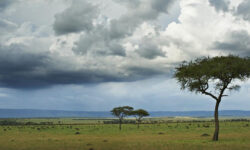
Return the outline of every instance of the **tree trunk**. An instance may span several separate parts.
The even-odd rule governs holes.
[[[137,122],[138,122],[137,127],[139,130],[139,128],[141,121],[141,117],[139,117]]]
[[[120,118],[119,123],[119,130],[121,130],[121,128],[122,120]]]
[[[139,130],[140,121],[141,120],[138,120],[137,127]]]
[[[218,112],[220,101],[221,100],[217,100],[216,103],[214,115],[215,127],[214,136],[213,137],[213,141],[218,141],[219,135],[219,122],[218,113],[220,112]]]

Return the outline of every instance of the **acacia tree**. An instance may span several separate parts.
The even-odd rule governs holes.
[[[132,111],[130,115],[132,115],[136,117],[137,124],[137,128],[139,129],[139,125],[141,122],[143,117],[149,116],[149,114],[146,110],[142,109],[137,109],[139,110]]]
[[[200,93],[212,97],[216,102],[214,114],[215,128],[213,139],[213,141],[218,141],[219,129],[219,124],[218,113],[219,105],[223,97],[228,96],[224,93],[227,91],[237,90],[241,87],[234,82],[238,80],[243,81],[248,79],[250,75],[250,58],[243,58],[236,56],[228,55],[230,56],[223,56],[210,58],[208,57],[196,59],[195,61],[183,62],[180,66],[176,68],[176,71],[174,76],[178,81],[181,85],[181,90],[187,89],[192,92]]]
[[[119,121],[119,128],[121,131],[121,127],[123,119],[127,116],[130,115],[133,110],[133,107],[128,106],[125,106],[121,107],[116,107],[111,110],[112,115],[116,117],[118,117]]]

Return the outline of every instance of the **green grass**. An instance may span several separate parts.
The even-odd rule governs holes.
[[[95,120],[97,124],[90,124],[93,120],[76,120],[73,118],[60,119],[64,123],[70,123],[70,120],[77,124],[81,121],[82,125],[35,125],[13,126],[0,126],[0,150],[88,150],[92,149],[97,150],[167,150],[176,149],[205,150],[209,149],[220,150],[239,150],[250,149],[250,122],[245,121],[237,122],[221,122],[220,139],[218,142],[211,141],[214,128],[212,122],[182,123],[171,123],[149,124],[142,124],[138,130],[136,125],[132,124],[127,124],[122,126],[122,131],[118,131],[118,125],[106,124],[100,124],[101,120]],[[19,121],[30,121],[35,119],[20,119]],[[49,121],[45,119],[36,119],[40,122]],[[58,119],[50,119],[54,122],[58,122]],[[205,133],[210,135],[208,136],[200,136]],[[77,131],[81,134],[76,134]]]

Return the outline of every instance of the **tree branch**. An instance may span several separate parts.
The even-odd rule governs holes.
[[[229,82],[224,82],[224,85],[222,89],[221,90],[220,94],[218,98],[218,100],[221,100],[222,97],[226,95],[223,95],[225,90],[226,90],[229,84],[231,83],[232,79],[231,78],[227,81]]]
[[[201,90],[203,91],[199,91],[206,95],[210,96],[216,100],[218,100],[218,98],[212,94],[204,90]]]
[[[198,91],[199,91],[203,94],[210,96],[216,100],[219,99],[211,93],[207,92],[208,91],[205,91],[209,89],[209,85],[207,80],[206,84],[206,86],[204,89],[203,87],[198,89]],[[200,82],[201,85],[202,83],[199,77],[198,81]]]

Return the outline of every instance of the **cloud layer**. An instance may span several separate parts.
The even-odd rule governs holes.
[[[28,89],[49,87],[54,85],[67,84],[84,84],[108,82],[115,82],[134,81],[161,76],[170,77],[176,64],[184,60],[190,60],[202,56],[211,56],[233,54],[243,56],[249,56],[249,39],[250,28],[249,15],[249,0],[238,1],[228,0],[221,0],[217,1],[213,0],[180,0],[176,1],[172,0],[108,0],[82,1],[78,0],[62,1],[58,0],[50,1],[22,1],[13,5],[14,1],[4,1],[0,1],[0,31],[1,35],[0,40],[0,86],[5,87],[21,89]],[[40,12],[43,12],[43,17],[48,19],[40,19],[38,14],[32,14],[28,10],[32,10],[32,6],[42,6]],[[180,12],[179,16],[167,24],[162,23],[165,17],[177,16],[172,12]],[[179,7],[172,7],[177,4]],[[115,7],[120,9],[112,9]]]

